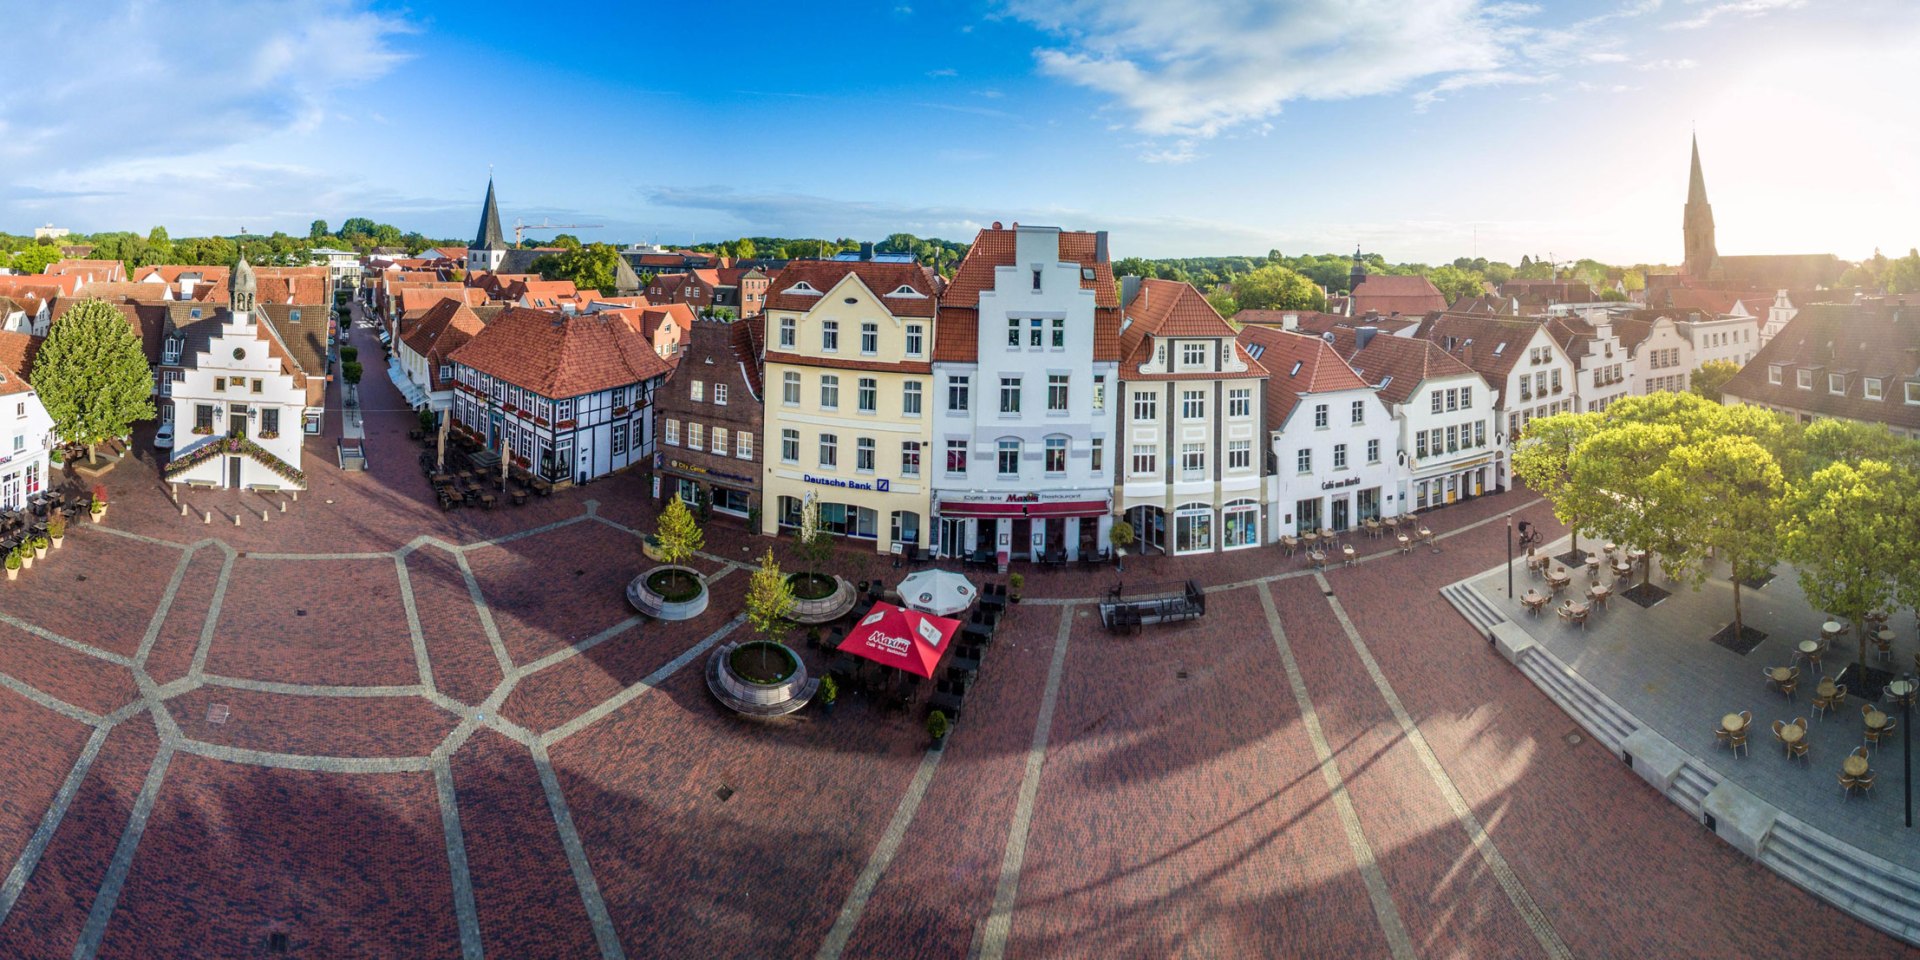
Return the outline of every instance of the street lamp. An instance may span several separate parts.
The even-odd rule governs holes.
[[[1904,800],[1903,807],[1906,827],[1911,829],[1913,825],[1912,782],[1912,716],[1916,690],[1920,685],[1911,671],[1889,684],[1886,689],[1902,707],[1903,743]]]
[[[1514,592],[1512,566],[1514,547],[1514,520],[1510,514],[1507,519],[1508,544],[1507,549],[1507,575],[1509,599],[1513,598]],[[1518,524],[1520,535],[1519,544],[1524,548],[1537,544],[1543,537],[1538,528],[1526,521],[1522,520]]]

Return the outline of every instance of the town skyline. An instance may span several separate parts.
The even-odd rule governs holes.
[[[571,231],[585,241],[686,243],[751,235],[883,237],[895,231],[962,241],[993,220],[1111,231],[1116,254],[1151,258],[1368,249],[1396,262],[1587,257],[1611,263],[1675,263],[1688,134],[1698,131],[1723,247],[1734,254],[1823,249],[1852,260],[1909,249],[1920,198],[1894,174],[1913,134],[1885,127],[1883,91],[1911,81],[1920,56],[1920,13],[1889,3],[1450,4],[1413,21],[1367,7],[1319,13],[1291,5],[1212,9],[1166,24],[1147,6],[1049,3],[892,5],[801,20],[777,11],[712,13],[707,28],[735,39],[739,66],[714,76],[714,58],[696,45],[668,45],[638,58],[603,32],[607,10],[573,10],[499,30],[499,16],[425,17],[388,5],[337,1],[297,11],[218,3],[177,19],[162,5],[127,8],[103,19],[58,12],[28,28],[54,36],[84,30],[127,51],[78,80],[33,79],[0,117],[17,136],[0,167],[13,188],[0,213],[12,233],[50,222],[82,232],[167,226],[173,234],[304,233],[309,221],[364,216],[437,237],[464,237],[490,170],[508,219],[605,225]],[[830,64],[784,68],[786,45],[844,44],[854,52]],[[190,43],[211,71],[187,81],[155,75]],[[174,117],[146,139],[108,135],[136,115]],[[539,116],[535,135],[497,135],[512,116]],[[1025,162],[1080,153],[1085,162]]]

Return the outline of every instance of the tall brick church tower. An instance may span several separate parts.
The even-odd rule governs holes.
[[[1690,180],[1683,224],[1685,257],[1684,272],[1691,277],[1704,280],[1712,273],[1717,257],[1712,210],[1707,199],[1696,136],[1693,141]]]

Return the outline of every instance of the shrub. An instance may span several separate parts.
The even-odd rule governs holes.
[[[348,361],[342,363],[342,376],[348,384],[357,384],[361,381],[363,374],[363,365],[356,361]]]
[[[56,516],[49,519],[47,525],[48,536],[54,539],[59,539],[65,537],[66,527],[66,522],[64,517]]]
[[[926,723],[927,732],[936,740],[943,739],[950,730],[951,724],[943,711],[935,709],[931,712]]]
[[[357,361],[358,353],[357,347],[348,345],[340,348],[339,353],[340,359],[344,363]]]
[[[1131,524],[1122,520],[1112,524],[1109,533],[1109,540],[1114,547],[1124,549],[1131,546],[1135,539],[1135,532]]]
[[[831,704],[837,701],[837,681],[831,676],[825,676],[820,679],[817,695],[822,704]]]
[[[1010,574],[1008,582],[1010,591],[1017,594],[1024,589],[1025,579],[1023,574],[1017,572]]]

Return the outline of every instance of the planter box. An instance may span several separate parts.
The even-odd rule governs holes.
[[[626,596],[631,606],[638,611],[659,620],[668,621],[682,621],[697,617],[707,609],[710,595],[703,577],[689,568],[681,567],[658,566],[645,571],[630,581],[626,589]],[[671,569],[684,570],[692,575],[700,585],[700,591],[695,597],[682,601],[669,601],[651,590],[647,584],[647,579],[655,573]]]
[[[811,600],[795,599],[788,618],[796,624],[808,626],[829,623],[846,615],[857,602],[857,594],[852,583],[835,575],[836,591],[824,598]]]

